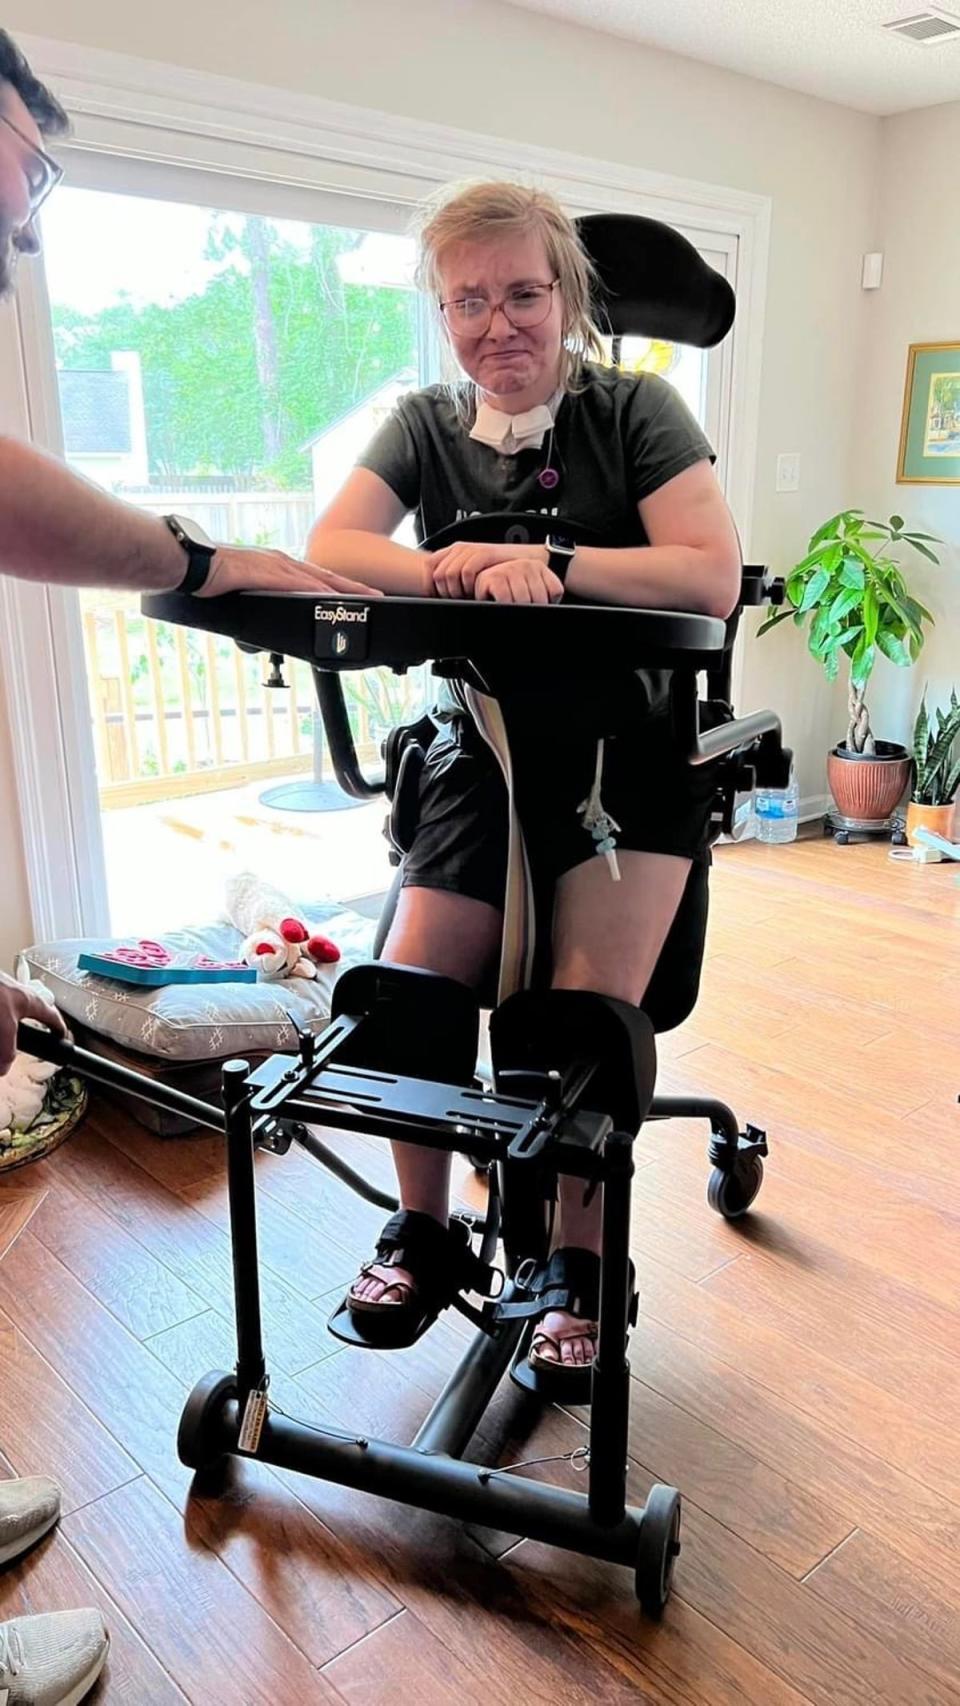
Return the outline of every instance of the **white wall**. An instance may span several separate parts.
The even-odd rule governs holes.
[[[863,300],[859,285],[860,254],[875,244],[875,186],[881,121],[793,92],[486,0],[277,0],[266,12],[258,0],[196,6],[193,0],[169,0],[161,12],[114,0],[8,0],[4,22],[9,31],[67,40],[482,131],[517,141],[518,171],[527,141],[770,195],[774,204],[751,557],[784,569],[798,558],[811,531],[829,512],[857,499],[852,482],[853,424]],[[798,753],[801,793],[809,799],[824,790],[824,752],[842,730],[840,706],[787,624],[747,652],[744,708],[775,703]],[[797,496],[774,495],[775,463],[779,451],[800,452],[803,486]],[[22,910],[0,928],[0,963],[30,928]]]
[[[901,559],[919,598],[938,620],[915,669],[899,670],[882,660],[875,671],[869,698],[875,729],[884,738],[908,741],[924,682],[929,683],[931,703],[948,698],[951,684],[960,689],[960,487],[896,484],[896,475],[907,352],[911,342],[960,342],[960,221],[957,216],[957,168],[960,157],[960,102],[890,118],[883,124],[878,227],[885,256],[882,288],[868,297],[867,332],[855,455],[865,506],[884,518],[901,513],[909,523],[946,541],[945,547],[933,547],[942,560],[938,569],[912,554]]]

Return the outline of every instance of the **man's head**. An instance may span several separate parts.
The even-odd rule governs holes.
[[[23,55],[7,33],[0,29],[0,298],[12,288],[17,261],[21,253],[35,253],[39,247],[34,221],[39,205],[57,180],[58,172],[42,144],[46,137],[63,134],[69,129],[66,114],[55,98],[34,75]]]

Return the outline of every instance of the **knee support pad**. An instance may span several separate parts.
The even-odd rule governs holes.
[[[654,1094],[656,1071],[655,1035],[644,1011],[617,999],[583,991],[557,990],[542,991],[526,990],[510,996],[492,1015],[490,1027],[491,1052],[495,1078],[505,1071],[561,1072],[578,1062],[597,1062],[596,1070],[583,1096],[583,1107],[609,1116],[616,1129],[636,1134],[645,1118]]]

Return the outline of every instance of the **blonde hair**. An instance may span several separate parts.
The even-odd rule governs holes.
[[[419,253],[416,284],[439,305],[441,287],[440,270],[444,255],[455,243],[491,241],[534,234],[542,238],[550,267],[559,282],[563,317],[559,384],[564,391],[577,391],[581,385],[584,360],[603,358],[602,336],[592,316],[591,299],[597,276],[573,222],[553,195],[546,191],[509,181],[481,181],[445,187],[423,207],[418,223]],[[453,394],[459,412],[465,414],[474,398],[475,386],[458,383]]]

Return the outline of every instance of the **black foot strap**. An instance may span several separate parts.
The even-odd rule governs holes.
[[[516,1284],[527,1295],[497,1306],[497,1314],[500,1319],[531,1318],[554,1310],[568,1312],[583,1320],[596,1321],[599,1310],[600,1290],[600,1258],[591,1251],[575,1247],[563,1247],[553,1252],[546,1262],[537,1266],[524,1264],[517,1273]]]
[[[404,1301],[368,1304],[349,1293],[327,1323],[333,1335],[349,1343],[380,1348],[403,1348],[415,1342],[427,1330],[443,1309],[452,1303],[481,1325],[481,1315],[458,1296],[464,1292],[475,1292],[487,1298],[495,1294],[503,1276],[473,1252],[471,1244],[472,1223],[455,1215],[446,1228],[432,1217],[415,1211],[399,1210],[384,1226],[373,1257],[360,1271],[367,1276],[373,1268],[403,1268],[415,1281]]]

